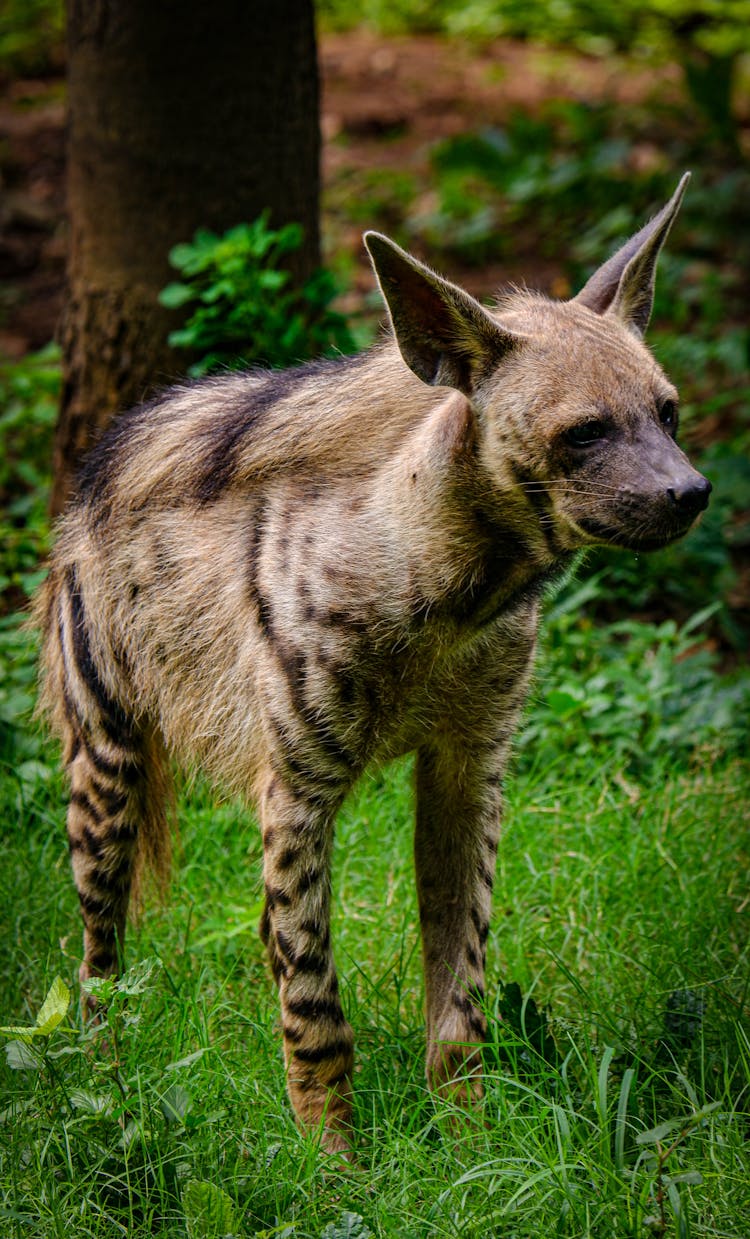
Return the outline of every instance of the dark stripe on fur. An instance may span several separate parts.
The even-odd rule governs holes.
[[[335,372],[359,365],[368,355],[311,362],[282,371],[258,372],[258,386],[249,387],[245,376],[239,376],[233,381],[231,376],[223,376],[214,383],[224,385],[227,411],[215,421],[203,438],[203,453],[196,472],[195,497],[202,506],[217,501],[235,480],[241,461],[243,446],[254,434],[261,420],[273,406],[295,394],[299,388],[311,379],[323,375],[327,381],[335,383]]]
[[[303,763],[300,759],[293,742],[289,738],[282,723],[272,715],[268,720],[278,742],[279,755],[284,764],[285,771],[277,771],[289,784],[289,774],[300,786],[299,793],[311,806],[326,809],[338,799],[348,785],[348,780],[342,780],[341,776],[329,775]]]
[[[301,849],[287,846],[275,861],[276,867],[282,872],[290,868],[300,859],[301,853]],[[264,837],[264,843],[266,847],[270,847],[271,841],[268,837],[271,833],[269,829]]]
[[[306,1030],[293,1028],[286,1023],[282,1023],[282,1031],[285,1039],[294,1044],[298,1044],[303,1040]]]
[[[336,766],[342,767],[350,776],[356,766],[357,759],[338,738],[331,727],[307,701],[305,693],[306,677],[306,659],[303,651],[296,649],[288,649],[278,643],[274,651],[283,671],[293,709],[308,730],[310,742],[327,758]]]
[[[316,975],[323,975],[326,971],[328,967],[328,961],[327,950],[323,951],[322,944],[319,944],[319,949],[315,951],[311,950],[305,952],[298,956],[292,963],[296,973]]]
[[[88,784],[100,802],[110,815],[115,816],[122,812],[128,804],[128,794],[120,790],[106,787],[95,779],[91,779]]]
[[[119,858],[116,864],[109,868],[98,868],[89,875],[89,879],[97,891],[110,893],[115,891],[124,892],[129,889],[133,858],[131,852],[129,851]]]
[[[288,907],[292,901],[290,896],[285,892],[279,888],[273,887],[266,885],[265,891],[266,895],[266,902],[270,911],[273,911],[275,907]]]
[[[112,947],[103,946],[92,954],[87,961],[90,970],[93,975],[105,975],[113,970],[116,956],[116,951],[114,948],[114,934],[112,938],[113,943]]]
[[[551,554],[558,555],[563,552],[557,537],[554,522],[554,511],[551,498],[545,486],[516,461],[510,460],[509,464],[511,473],[523,496],[533,509],[538,518],[538,527]]]
[[[309,998],[311,999],[286,1000],[285,1007],[289,1013],[299,1018],[315,1020],[324,1018],[328,1018],[337,1023],[342,1023],[344,1019],[343,1011],[338,1000]]]
[[[107,903],[98,899],[86,892],[79,891],[79,898],[82,909],[88,915],[98,919],[110,919],[112,914],[111,906]]]
[[[483,946],[488,937],[489,931],[489,924],[482,919],[476,908],[472,908],[470,913],[471,919],[478,936],[480,946]]]
[[[344,1038],[339,1038],[323,1046],[295,1049],[294,1056],[300,1061],[315,1064],[345,1054],[351,1054],[351,1040]]]
[[[296,893],[297,897],[304,895],[306,893],[325,876],[325,869],[321,868],[310,868],[303,874],[298,883]]]
[[[84,826],[82,834],[82,840],[89,854],[96,860],[101,860],[104,855],[104,842],[94,834],[88,826]]]
[[[103,815],[93,803],[85,792],[81,791],[75,791],[71,794],[70,803],[81,809],[90,819],[94,824],[99,825],[103,819]]]
[[[260,628],[268,639],[272,639],[273,625],[270,603],[260,590],[258,580],[262,551],[262,544],[265,532],[265,504],[260,504],[255,514],[247,552],[247,565],[246,572],[248,597],[256,613]]]
[[[92,764],[99,773],[107,777],[127,784],[131,786],[137,782],[140,775],[139,770],[135,763],[126,759],[118,762],[111,761],[95,748],[92,739],[75,706],[66,688],[63,688],[63,699],[66,715],[70,724],[76,730],[80,743]]]
[[[121,706],[111,697],[100,677],[93,660],[87,631],[84,604],[75,569],[70,567],[66,574],[66,581],[71,607],[73,650],[79,672],[87,688],[94,698],[100,711],[102,725],[109,739],[116,743],[132,743],[132,729],[128,718]]]

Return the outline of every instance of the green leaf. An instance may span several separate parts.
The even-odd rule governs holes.
[[[64,1019],[69,1007],[71,998],[71,991],[58,975],[54,980],[36,1019],[38,1034],[47,1036]]]
[[[159,294],[158,299],[159,303],[168,308],[178,308],[194,298],[194,291],[186,285],[178,282],[173,282],[164,287]]]
[[[192,1104],[192,1099],[189,1092],[179,1084],[172,1084],[166,1090],[160,1100],[160,1107],[168,1124],[178,1123],[183,1124]]]
[[[105,1007],[110,1004],[116,992],[116,980],[112,977],[91,977],[83,981],[81,987],[84,993],[90,995],[96,999],[98,1003]]]
[[[220,1188],[213,1183],[195,1180],[189,1180],[183,1188],[182,1201],[189,1239],[221,1239],[236,1232],[238,1228],[238,1219],[234,1205],[230,1197]]]
[[[27,1070],[40,1071],[42,1062],[42,1057],[27,1041],[15,1040],[8,1043],[5,1048],[6,1057],[9,1067],[13,1070]]]
[[[556,716],[562,716],[580,707],[582,702],[571,692],[563,690],[553,690],[546,694],[546,703]]]
[[[329,1224],[321,1233],[321,1239],[369,1239],[372,1233],[360,1215],[349,1211],[344,1211],[336,1222]]]
[[[74,1109],[90,1114],[104,1116],[110,1115],[114,1108],[114,1103],[112,1098],[109,1094],[82,1089],[72,1089],[69,1096],[70,1102]]]
[[[141,994],[150,987],[152,977],[161,967],[160,961],[156,958],[151,958],[139,962],[126,971],[116,984],[117,991],[130,997],[137,996]]]
[[[56,977],[37,1015],[35,1026],[0,1026],[0,1033],[28,1040],[40,1036],[48,1036],[61,1022],[67,1013],[70,1002],[70,990],[60,978]]]
[[[693,1114],[685,1117],[666,1121],[650,1130],[638,1134],[636,1138],[637,1144],[647,1144],[660,1142],[667,1136],[682,1130],[686,1132],[698,1126],[702,1120],[721,1106],[720,1100],[710,1103]]]

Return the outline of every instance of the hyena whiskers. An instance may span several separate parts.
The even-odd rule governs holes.
[[[169,762],[174,758],[204,770],[257,806],[263,836],[265,900],[261,931],[279,991],[289,1094],[302,1125],[322,1125],[327,1149],[348,1150],[353,1038],[341,1004],[330,938],[330,861],[335,813],[366,765],[407,752],[416,753],[416,869],[426,988],[427,1067],[430,1084],[462,1100],[481,1095],[478,1048],[484,1037],[484,969],[500,823],[502,775],[530,676],[543,589],[583,546],[601,543],[645,550],[667,544],[691,528],[711,489],[676,446],[676,393],[641,340],[650,313],[657,256],[681,201],[685,177],[670,202],[565,304],[516,290],[488,309],[376,233],[365,237],[391,318],[394,336],[357,358],[308,365],[278,374],[230,374],[173,390],[117,419],[87,460],[76,497],[64,519],[36,612],[44,631],[42,699],[63,742],[71,786],[67,832],[84,925],[82,977],[113,972],[123,943],[129,899],[144,862],[164,872],[168,861]]]

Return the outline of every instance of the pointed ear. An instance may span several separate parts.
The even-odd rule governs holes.
[[[689,171],[681,179],[672,197],[665,207],[602,266],[595,273],[573,300],[600,314],[612,314],[639,335],[644,335],[652,311],[656,266],[659,253],[679,209],[690,175]]]
[[[457,286],[441,278],[386,237],[375,232],[367,232],[364,238],[392,322],[394,333],[404,360],[411,370],[428,385],[453,387],[471,396],[478,379],[498,362],[522,337],[506,330],[472,297]]]

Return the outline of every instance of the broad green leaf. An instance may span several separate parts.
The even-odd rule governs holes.
[[[664,1122],[645,1132],[638,1133],[635,1141],[639,1144],[646,1144],[657,1143],[663,1140],[668,1136],[681,1130],[688,1125],[688,1121],[684,1119],[672,1119]]]
[[[558,689],[548,692],[546,696],[546,702],[549,707],[556,715],[560,716],[564,715],[573,710],[580,708],[582,702],[572,692]]]
[[[152,977],[161,967],[160,961],[155,958],[149,958],[134,965],[128,969],[116,984],[117,991],[130,997],[139,995],[149,988]]]
[[[36,1019],[38,1034],[47,1036],[64,1019],[70,1005],[71,991],[58,975],[54,980],[38,1014]]]
[[[234,1205],[227,1193],[213,1183],[195,1180],[189,1180],[185,1185],[182,1195],[182,1201],[189,1239],[221,1239],[236,1232],[238,1228],[238,1219]]]
[[[25,1070],[40,1071],[42,1060],[41,1055],[33,1049],[27,1040],[13,1040],[6,1045],[5,1050],[8,1066],[13,1070]]]
[[[112,1098],[109,1094],[82,1089],[71,1089],[69,1097],[70,1102],[74,1109],[87,1113],[105,1116],[111,1114],[114,1108],[114,1103]]]
[[[637,1143],[642,1144],[656,1143],[662,1140],[667,1136],[682,1130],[688,1131],[693,1129],[700,1124],[705,1117],[720,1108],[722,1102],[714,1101],[692,1114],[678,1119],[669,1120],[645,1132],[639,1133],[636,1138]]]
[[[159,294],[158,299],[161,304],[168,308],[176,308],[181,306],[194,298],[194,291],[188,286],[178,282],[173,282],[164,287]]]
[[[60,978],[56,977],[36,1017],[36,1024],[32,1026],[0,1026],[0,1033],[26,1040],[40,1036],[48,1036],[61,1022],[67,1013],[70,1002],[70,990]]]
[[[160,1100],[160,1107],[167,1123],[184,1123],[185,1118],[192,1105],[192,1099],[189,1092],[179,1084],[172,1084],[166,1090]]]

